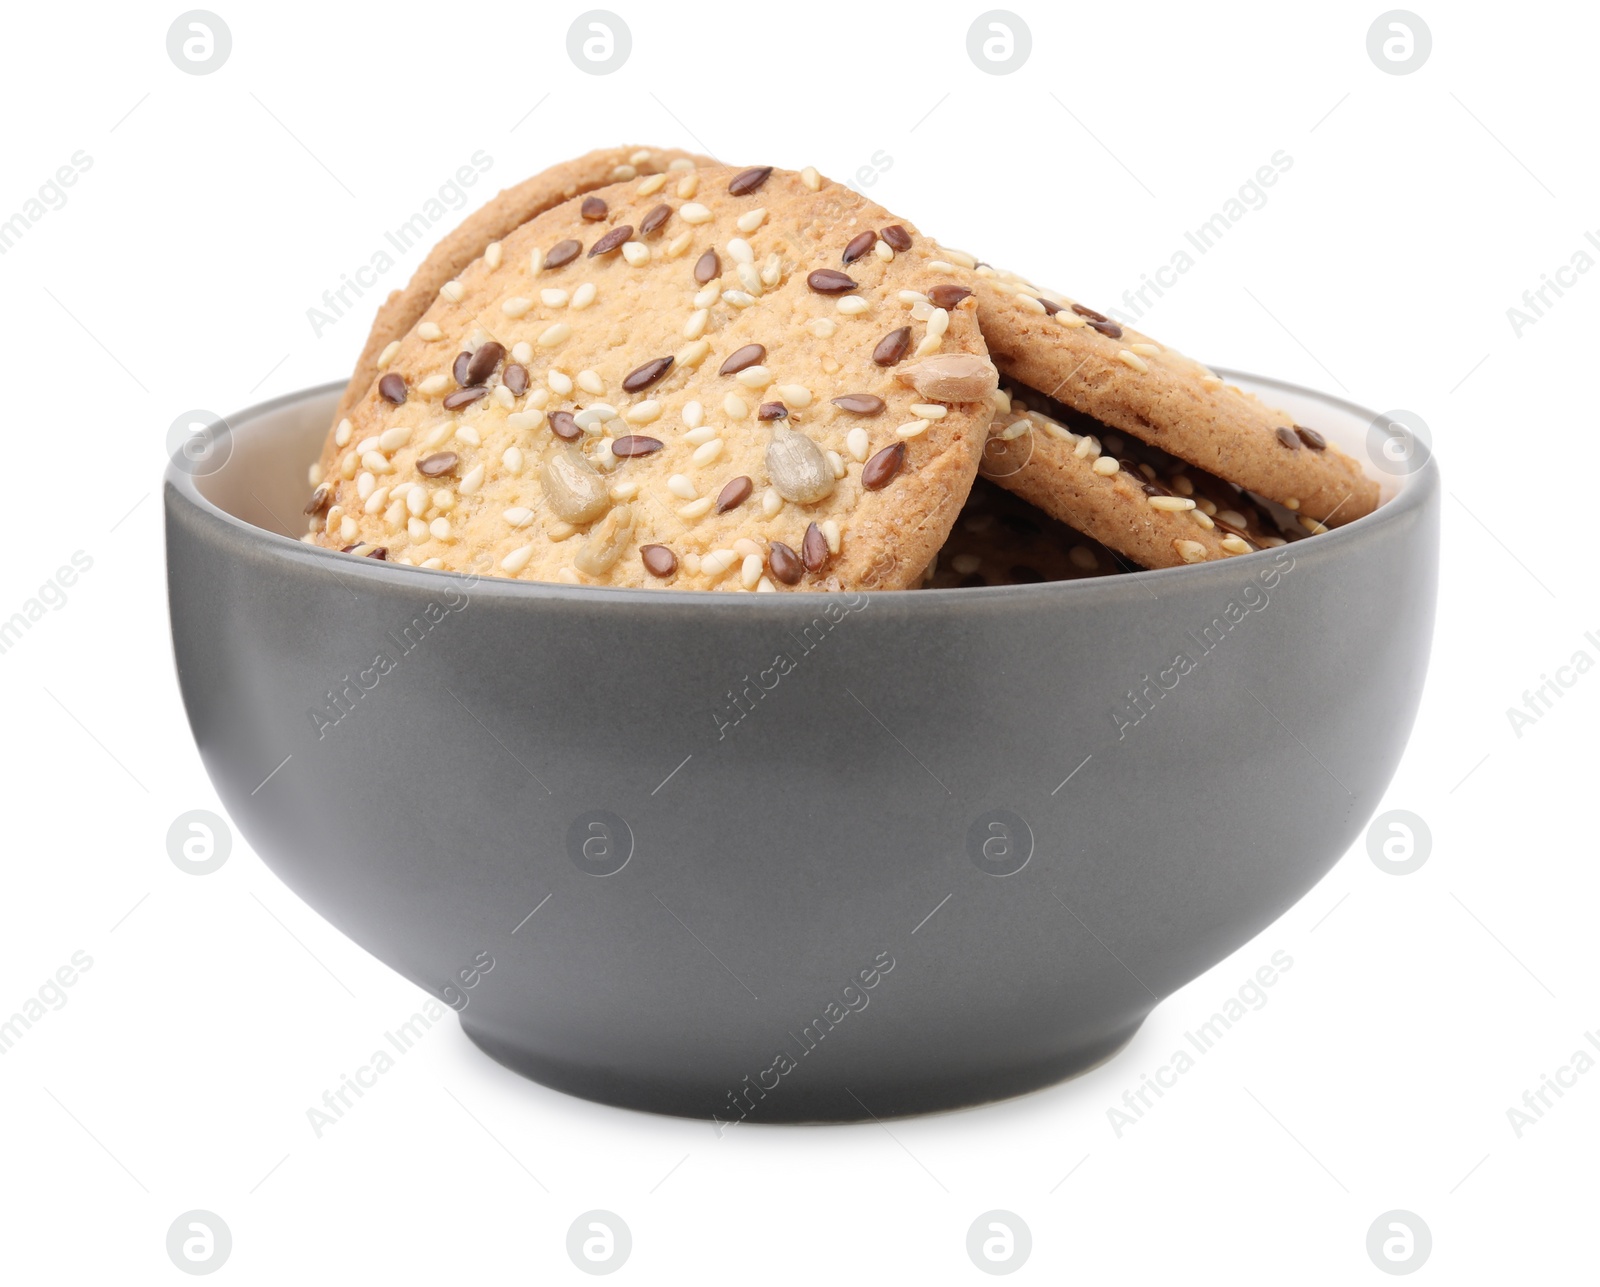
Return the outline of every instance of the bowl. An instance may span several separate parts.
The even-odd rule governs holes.
[[[274,400],[217,423],[169,466],[164,486],[170,613],[180,690],[204,764],[237,827],[277,876],[334,926],[450,1008],[483,1052],[536,1081],[595,1101],[725,1123],[876,1119],[967,1105],[1041,1088],[1104,1060],[1124,1045],[1160,1000],[1239,948],[1308,892],[1361,832],[1397,766],[1419,704],[1434,618],[1440,485],[1434,461],[1385,477],[1385,501],[1375,513],[1317,538],[1218,562],[1112,578],[976,589],[766,595],[583,588],[433,572],[331,553],[295,540],[312,460],[340,388],[330,384]],[[1355,405],[1259,377],[1230,374],[1364,460],[1378,418]]]

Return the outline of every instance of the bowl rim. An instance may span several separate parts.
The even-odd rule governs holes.
[[[341,553],[260,527],[227,511],[203,495],[191,475],[170,459],[163,473],[163,495],[169,511],[177,500],[267,553],[291,563],[338,559],[342,576],[355,576],[372,585],[421,585],[417,575],[471,583],[475,594],[597,605],[648,602],[659,605],[692,605],[702,611],[722,602],[742,604],[737,611],[752,611],[746,600],[771,600],[773,604],[792,604],[793,594],[753,595],[711,590],[573,585],[419,567],[363,558],[344,558]],[[1181,567],[1146,569],[1114,576],[1012,585],[918,589],[915,593],[850,589],[804,592],[799,602],[819,604],[838,595],[885,597],[906,604],[926,602],[931,608],[1008,599],[1036,601],[1046,596],[1096,597],[1125,590],[1142,598],[1175,576],[1194,589],[1236,582],[1222,570],[1255,567],[1289,545]],[[1316,536],[1317,549],[1331,554],[1351,544],[1376,539],[1433,503],[1440,486],[1437,452],[1425,443],[1427,455],[1421,467],[1404,476],[1395,495],[1361,518]],[[1230,383],[1273,389],[1317,401],[1371,423],[1381,415],[1349,399],[1276,378],[1216,365],[1212,369]],[[293,390],[220,418],[229,430],[299,402],[343,391],[347,381],[337,380]]]

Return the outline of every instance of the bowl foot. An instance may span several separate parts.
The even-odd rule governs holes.
[[[618,1107],[709,1121],[719,1130],[736,1123],[843,1123],[954,1110],[1018,1096],[1082,1074],[1112,1059],[1131,1041],[1144,1019],[1110,1035],[1042,1061],[972,1074],[934,1074],[919,1078],[873,1078],[868,1072],[851,1077],[848,1085],[791,1075],[767,1092],[739,1081],[737,1089],[715,1082],[715,1072],[693,1081],[676,1081],[656,1075],[637,1074],[550,1058],[480,1030],[463,1019],[461,1028],[473,1043],[496,1062],[547,1087],[585,1099]]]

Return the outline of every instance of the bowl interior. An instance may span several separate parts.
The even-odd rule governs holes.
[[[308,466],[318,457],[331,415],[344,386],[333,383],[285,396],[231,416],[223,433],[227,447],[221,467],[191,478],[200,497],[224,513],[260,529],[297,539],[305,530],[302,508],[309,493]],[[1350,403],[1275,380],[1219,369],[1219,374],[1288,413],[1297,422],[1319,430],[1335,445],[1360,461],[1380,485],[1381,504],[1387,504],[1413,484],[1418,474],[1401,475],[1372,467],[1370,443],[1375,414]]]

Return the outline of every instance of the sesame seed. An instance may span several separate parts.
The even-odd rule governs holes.
[[[740,556],[732,549],[718,549],[704,556],[700,561],[700,572],[711,579],[719,577],[740,560]]]
[[[371,450],[364,453],[361,457],[361,465],[373,474],[386,474],[392,472],[393,468],[389,461],[381,453]]]
[[[1064,327],[1071,329],[1086,327],[1088,323],[1086,319],[1067,309],[1063,309],[1054,315],[1056,322]]]
[[[444,332],[438,325],[430,321],[426,321],[419,324],[417,328],[417,335],[425,341],[436,341],[442,338]]]
[[[763,559],[757,554],[746,554],[742,561],[740,574],[741,584],[747,589],[754,590],[763,576]]]
[[[551,390],[561,396],[569,395],[574,387],[571,377],[558,369],[552,368],[546,374],[547,382]]]
[[[637,177],[637,168],[630,164],[619,164],[612,169],[611,177],[614,182],[624,182]]]
[[[1019,292],[1013,296],[1014,302],[1025,311],[1037,314],[1044,315],[1048,313],[1046,306],[1035,297]]]
[[[426,540],[429,536],[427,523],[421,518],[414,516],[408,520],[407,529],[410,539],[414,542],[421,542]]]
[[[429,525],[429,533],[434,539],[446,542],[452,540],[452,528],[447,518],[440,517],[433,520]]]
[[[639,483],[635,480],[623,480],[612,486],[609,490],[609,494],[612,500],[618,502],[625,502],[634,498],[639,491]]]
[[[898,437],[905,439],[915,438],[925,433],[930,426],[930,421],[917,419],[897,427],[895,432]]]
[[[565,342],[572,334],[572,329],[570,325],[563,323],[556,323],[543,331],[538,338],[537,344],[542,348],[553,348]]]
[[[682,474],[672,474],[667,481],[668,490],[680,498],[686,500],[693,500],[698,498],[698,490],[690,479]]]
[[[741,237],[733,237],[727,243],[726,248],[729,254],[736,263],[751,265],[754,261],[754,252],[748,241]]]
[[[846,437],[846,446],[852,457],[859,462],[864,462],[867,458],[870,448],[870,437],[864,428],[857,426],[849,431]]]
[[[807,166],[801,172],[800,177],[803,184],[811,191],[819,191],[822,184],[821,176],[815,167]]]
[[[376,487],[376,478],[372,473],[364,471],[357,477],[357,496],[364,501],[370,497]]]
[[[647,178],[641,182],[636,190],[638,196],[643,197],[652,195],[659,191],[665,186],[667,179],[666,174],[658,174]]]
[[[461,425],[456,428],[455,437],[468,445],[477,446],[481,445],[481,441],[477,431],[469,426]]]
[[[531,544],[513,550],[500,561],[500,567],[508,573],[515,574],[523,570],[530,562],[534,548]]]
[[[721,297],[722,301],[734,307],[743,309],[753,305],[756,301],[755,297],[743,290],[723,290]]]
[[[525,341],[520,341],[513,346],[511,353],[514,362],[525,365],[533,358],[533,347]]]
[[[422,379],[417,386],[418,391],[429,396],[440,394],[448,388],[451,378],[439,372]]]
[[[810,389],[805,386],[796,384],[784,384],[778,386],[777,391],[784,402],[795,409],[803,409],[809,406],[813,400],[813,395]]]
[[[524,466],[524,455],[520,448],[513,445],[505,450],[502,455],[502,465],[513,476],[520,475]]]
[[[1026,417],[1015,420],[996,436],[1002,441],[1012,441],[1031,431],[1031,423]],[[928,422],[916,422],[924,425]]]
[[[650,248],[644,243],[636,241],[628,241],[623,244],[622,253],[625,260],[630,266],[639,267],[647,263],[651,257]]]
[[[541,302],[547,307],[558,308],[566,306],[569,300],[569,294],[565,289],[557,288],[543,288],[540,293]],[[506,305],[502,305],[503,311]]]
[[[821,529],[830,553],[836,555],[840,552],[842,541],[842,533],[836,520],[828,519],[821,524]]]
[[[769,487],[763,493],[761,501],[761,511],[764,518],[770,519],[776,516],[782,509],[784,502],[782,497],[775,488]]]
[[[1216,527],[1212,518],[1199,508],[1188,511],[1190,519],[1203,529],[1212,530]]]
[[[427,488],[419,483],[411,486],[404,498],[406,507],[413,516],[419,517],[425,513],[429,505],[429,494]]]
[[[714,498],[706,495],[677,508],[677,514],[684,519],[692,520],[700,518],[709,512],[714,502]]]
[[[933,260],[929,262],[928,267],[933,270],[939,272],[951,272],[955,271],[955,266],[951,263],[944,260]]]
[[[845,315],[856,315],[863,314],[869,311],[869,304],[863,297],[848,295],[839,298],[836,302],[836,308],[839,313]]]
[[[503,511],[502,516],[509,525],[515,528],[525,527],[533,521],[534,515],[533,511],[526,507],[509,507]]]
[[[778,285],[782,279],[783,262],[781,256],[774,252],[767,257],[763,264],[760,275],[763,285],[770,288]]]
[[[574,526],[563,521],[557,520],[549,525],[545,533],[553,542],[561,542],[571,537],[578,530]]]
[[[356,446],[355,450],[358,455],[363,455],[370,451],[377,450],[379,439],[377,435],[372,435],[362,440]]]
[[[685,175],[680,179],[676,189],[676,194],[679,198],[688,199],[696,195],[698,187],[698,176],[692,172]]]
[[[1264,548],[1275,548],[1283,546],[1288,543],[1284,538],[1276,536],[1265,536],[1258,538],[1258,543]]]
[[[1222,539],[1220,543],[1222,549],[1233,555],[1245,554],[1251,552],[1251,546],[1249,542],[1235,534],[1229,534]]]
[[[1200,381],[1202,389],[1209,392],[1214,392],[1222,388],[1224,382],[1218,377],[1214,375],[1205,375]]]
[[[914,321],[926,321],[931,317],[934,310],[934,305],[925,299],[911,305],[910,315]]]
[[[473,495],[479,491],[485,478],[485,466],[480,463],[471,468],[462,478],[458,486],[458,490],[461,495]]]
[[[440,287],[440,294],[452,303],[459,303],[465,293],[462,283],[457,280],[449,280]]]
[[[397,426],[384,431],[378,438],[378,448],[386,453],[392,453],[408,443],[412,431],[410,427],[402,426]]]
[[[309,483],[312,487],[316,487],[322,482],[324,473],[322,465],[318,462],[313,462],[308,469],[308,479]]]
[[[574,421],[578,428],[588,431],[592,429],[597,430],[599,426],[616,417],[615,409],[604,403],[594,403],[574,414]]]
[[[697,466],[703,466],[715,461],[720,454],[723,446],[723,441],[719,436],[697,447],[692,454],[691,459],[693,464]]]
[[[1174,549],[1184,563],[1191,564],[1204,561],[1206,554],[1205,547],[1200,543],[1192,540],[1180,539],[1175,539],[1172,543]]]
[[[741,263],[736,266],[736,273],[746,293],[757,298],[764,294],[765,288],[759,272],[752,263]]]
[[[1161,346],[1147,342],[1129,344],[1130,351],[1149,358],[1155,356],[1162,352]]]
[[[449,512],[455,508],[456,500],[455,494],[448,488],[440,488],[432,493],[430,498],[435,508],[442,512]]]
[[[500,306],[502,313],[509,318],[518,319],[526,315],[532,308],[532,300],[526,297],[514,296],[502,301]],[[563,303],[565,292],[554,292],[563,295]],[[545,292],[546,296],[552,292]]]
[[[1291,497],[1285,499],[1282,503],[1284,507],[1292,511],[1297,511],[1300,507],[1300,502],[1298,498]]]
[[[577,385],[586,392],[597,395],[603,394],[605,390],[604,383],[594,370],[585,369],[580,371],[576,378]]]
[[[380,354],[378,361],[379,369],[386,367],[393,359],[399,350],[400,342],[396,340],[387,344]]]
[[[593,283],[586,282],[579,285],[574,291],[571,298],[570,307],[574,310],[583,310],[593,303],[597,294],[597,289]]]
[[[765,222],[767,215],[766,207],[757,207],[740,216],[736,221],[737,228],[742,232],[748,233],[756,230]]]
[[[543,268],[545,256],[543,250],[536,247],[530,252],[529,261],[530,275],[538,275]]]
[[[825,455],[835,479],[843,479],[848,472],[848,468],[838,451],[828,450]]]
[[[693,400],[685,404],[681,414],[684,425],[692,430],[703,425],[704,411],[702,404],[697,400]]]
[[[963,251],[947,247],[940,247],[943,254],[965,269],[973,269],[977,267],[977,261],[975,257]]]
[[[1192,499],[1176,496],[1155,495],[1147,497],[1147,502],[1152,509],[1167,512],[1186,512],[1195,508],[1195,503]]]
[[[574,569],[567,567],[562,567],[557,571],[556,576],[557,580],[566,584],[581,584],[580,578]]]
[[[641,425],[650,423],[658,419],[662,411],[660,402],[656,400],[646,400],[636,404],[625,412],[624,417],[627,423],[634,425]]]
[[[710,352],[710,343],[703,338],[694,341],[680,349],[675,356],[676,363],[681,366],[696,367]]]
[[[711,211],[705,206],[697,202],[691,202],[681,206],[678,212],[680,217],[688,224],[697,225],[709,222],[713,216]]]
[[[747,416],[749,412],[749,408],[746,402],[735,393],[728,393],[723,400],[723,411],[729,417],[735,419],[741,419]]]
[[[815,337],[825,339],[833,336],[836,329],[836,323],[830,318],[823,317],[811,320],[807,325],[810,333]]]
[[[880,240],[875,243],[874,251],[878,258],[885,262],[891,262],[895,257],[895,253],[893,249],[887,242]]]
[[[936,420],[943,419],[948,413],[948,407],[938,403],[918,403],[909,407],[912,414],[926,420]]]
[[[1300,516],[1298,521],[1305,530],[1313,534],[1325,534],[1329,529],[1321,522],[1307,516]]]
[[[1146,373],[1149,369],[1148,363],[1143,358],[1127,349],[1120,349],[1116,355],[1117,359],[1135,371],[1141,373]]]
[[[1117,474],[1120,470],[1119,462],[1111,456],[1101,455],[1094,462],[1092,467],[1095,473],[1109,477]]]
[[[347,418],[342,418],[335,431],[335,444],[340,447],[348,445],[353,429],[352,422]]]
[[[544,423],[545,413],[536,407],[508,415],[507,420],[508,426],[516,430],[533,430],[538,428]]]
[[[699,338],[704,332],[709,321],[709,310],[702,307],[691,313],[683,328],[684,337],[692,339]]]
[[[737,372],[734,377],[738,383],[754,389],[766,389],[773,381],[773,377],[770,371],[765,365],[756,364],[745,368]]]
[[[502,245],[498,240],[488,244],[485,248],[483,257],[488,269],[497,269],[500,265],[502,258]]]

